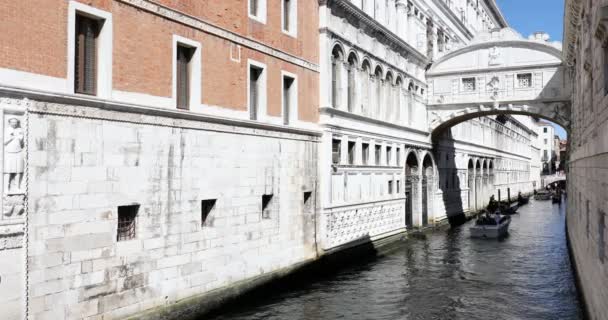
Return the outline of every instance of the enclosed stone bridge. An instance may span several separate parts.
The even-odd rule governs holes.
[[[529,39],[524,39],[512,29],[506,28],[488,33],[482,33],[469,45],[449,53],[434,62],[427,73],[428,87],[428,124],[433,137],[437,137],[443,130],[464,121],[483,116],[499,114],[522,114],[549,120],[563,126],[568,132],[570,125],[570,99],[571,85],[568,73],[562,64],[560,43],[547,42],[548,36],[541,33],[536,34]]]

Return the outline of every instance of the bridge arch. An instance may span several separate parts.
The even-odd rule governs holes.
[[[464,121],[484,116],[504,114],[521,114],[545,119],[556,123],[568,130],[570,125],[570,87],[569,74],[562,63],[560,46],[556,43],[549,43],[541,34],[525,39],[513,30],[506,28],[486,33],[481,33],[467,46],[451,52],[434,62],[427,73],[428,86],[428,124],[434,138],[438,137],[444,130]]]

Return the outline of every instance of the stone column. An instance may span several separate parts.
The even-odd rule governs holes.
[[[422,227],[422,190],[421,177],[418,175],[410,177],[412,186],[412,219],[413,225],[417,227]]]
[[[405,41],[407,41],[407,25],[408,21],[407,6],[406,2],[403,0],[397,0],[396,5],[396,23],[397,35]]]

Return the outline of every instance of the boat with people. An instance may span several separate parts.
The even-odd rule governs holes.
[[[487,210],[485,213],[480,215],[475,221],[475,225],[469,228],[471,237],[476,238],[500,238],[504,236],[508,233],[508,228],[511,221],[511,217],[507,215],[501,215],[498,211],[491,216]]]

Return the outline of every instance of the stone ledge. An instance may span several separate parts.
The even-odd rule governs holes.
[[[16,99],[30,98],[28,109],[32,113],[105,120],[174,127],[239,134],[262,136],[285,139],[319,142],[323,132],[312,130],[276,125],[248,120],[240,120],[207,115],[182,110],[157,108],[141,105],[122,103],[97,98],[78,95],[59,94],[41,91],[34,91],[22,88],[4,86],[0,86],[0,94]]]

